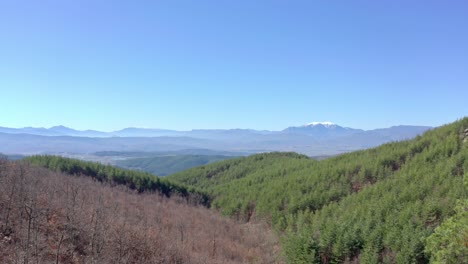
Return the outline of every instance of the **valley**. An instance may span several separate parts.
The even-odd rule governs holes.
[[[87,0],[71,1],[50,0],[44,1],[0,1],[0,264],[468,264],[468,1],[333,1],[321,0],[275,1],[265,0],[141,1]]]
[[[450,246],[449,251],[441,240],[439,227],[446,228],[455,222],[465,221],[463,205],[456,210],[456,205],[465,203],[468,183],[463,183],[468,167],[468,148],[465,131],[468,127],[468,117],[454,123],[433,129],[414,139],[388,143],[381,146],[318,160],[294,152],[275,152],[236,157],[189,169],[161,178],[145,172],[120,169],[109,165],[55,156],[32,156],[16,162],[3,161],[2,173],[3,191],[2,202],[3,236],[16,246],[5,250],[3,257],[53,259],[76,258],[76,264],[99,259],[106,262],[117,256],[109,251],[96,252],[92,249],[80,249],[81,242],[63,238],[71,235],[68,225],[35,222],[36,234],[40,235],[47,228],[55,228],[58,235],[53,238],[42,238],[25,244],[25,224],[27,220],[16,211],[31,205],[21,205],[21,195],[35,194],[28,200],[35,206],[43,203],[41,191],[56,187],[46,187],[52,182],[67,182],[63,186],[80,190],[91,189],[96,193],[114,193],[111,197],[126,197],[121,202],[105,208],[125,208],[130,200],[139,211],[129,215],[156,214],[146,204],[159,204],[168,210],[176,210],[167,217],[189,210],[202,210],[196,214],[227,221],[222,229],[239,230],[229,233],[203,238],[205,247],[211,243],[211,248],[198,249],[193,238],[206,236],[219,229],[211,228],[199,234],[184,231],[199,222],[184,213],[182,219],[189,219],[173,231],[162,222],[151,223],[152,216],[144,222],[144,226],[162,230],[172,237],[168,242],[170,248],[148,249],[149,244],[127,249],[129,254],[119,258],[139,255],[140,263],[176,263],[178,258],[184,263],[218,263],[220,257],[223,263],[406,263],[427,263],[440,257],[453,259],[452,263],[462,263],[468,250],[463,241],[468,235],[468,230],[464,224],[454,226],[462,238]],[[243,228],[251,226],[263,227],[254,232],[248,231],[254,238],[242,238],[239,245],[234,246],[239,253],[223,248],[221,254],[213,253],[215,240],[224,245],[235,245],[232,236]],[[141,228],[141,223],[131,218],[123,218],[122,222],[105,220],[107,224],[125,225],[132,223],[132,229],[119,231],[111,229],[106,230],[117,235],[148,236]],[[41,240],[64,245],[63,253],[42,247],[39,254],[37,248]],[[54,207],[54,214],[62,215],[78,205],[73,203],[70,207]],[[122,248],[110,237],[100,241],[109,245],[106,250]],[[50,219],[41,207],[35,207],[38,219]],[[7,191],[22,187],[34,190],[16,194]],[[47,196],[46,206],[57,203],[55,196]],[[121,153],[110,152],[97,155],[129,155]],[[85,255],[75,256],[79,250],[85,250]],[[191,244],[191,250],[178,251]],[[15,185],[16,179],[24,179],[21,184]],[[81,227],[84,235],[90,227]],[[20,205],[14,207],[7,205],[14,202]],[[144,241],[162,238],[148,237]],[[121,211],[113,211],[114,218]],[[15,224],[9,220],[16,216]],[[141,250],[149,250],[145,256]]]

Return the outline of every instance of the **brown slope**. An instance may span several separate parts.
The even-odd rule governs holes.
[[[152,193],[138,194],[122,187],[111,187],[86,178],[60,174],[44,169],[25,165],[19,162],[0,161],[0,263],[189,263],[272,263],[281,262],[276,256],[279,249],[275,236],[262,225],[241,225],[231,220],[221,217],[215,212],[202,207],[194,207],[187,204],[181,199],[174,198],[168,199]]]

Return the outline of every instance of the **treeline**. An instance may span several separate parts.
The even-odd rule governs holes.
[[[193,206],[175,194],[168,198],[159,194],[148,192],[139,193],[124,186],[113,186],[105,181],[101,183],[86,176],[72,176],[19,162],[11,162],[0,159],[0,263],[143,263],[282,263],[282,259],[278,257],[278,242],[273,233],[263,225],[257,224],[242,225],[230,219],[221,217],[215,212],[202,206]]]
[[[169,176],[173,180],[201,188],[213,196],[212,204],[224,213],[248,221],[254,217],[268,220],[282,236],[283,247],[289,263],[427,263],[437,255],[436,249],[429,247],[427,240],[437,227],[455,213],[456,201],[467,195],[463,185],[463,176],[468,177],[468,144],[463,142],[465,130],[468,126],[468,117],[454,123],[430,131],[412,140],[391,143],[372,149],[346,154],[320,161],[316,161],[286,153],[261,154],[239,159],[225,161],[189,170]],[[464,240],[455,240],[453,254],[451,263],[464,263],[467,233]]]
[[[100,163],[84,161],[57,156],[43,155],[37,155],[23,159],[31,164],[47,168],[55,171],[73,175],[81,175],[91,177],[100,182],[107,182],[116,185],[123,185],[139,192],[157,192],[167,197],[175,194],[184,198],[193,203],[198,203],[209,207],[210,201],[209,196],[205,193],[193,187],[187,187],[186,185],[157,177],[151,174],[139,171],[129,170],[118,168],[113,166],[100,164]]]

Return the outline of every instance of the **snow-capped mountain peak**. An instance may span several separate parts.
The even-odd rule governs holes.
[[[322,125],[326,127],[336,126],[336,124],[332,122],[328,121],[324,121],[326,122],[312,122],[305,125],[304,125],[305,127],[312,126]]]

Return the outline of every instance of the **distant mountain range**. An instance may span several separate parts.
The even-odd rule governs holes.
[[[178,151],[186,149],[197,149],[234,152],[253,153],[272,151],[294,151],[312,156],[319,155],[333,155],[341,153],[376,146],[391,141],[410,139],[430,129],[428,126],[396,126],[382,129],[366,130],[343,127],[330,122],[314,122],[303,126],[289,127],[281,131],[275,131],[244,129],[215,129],[180,131],[163,129],[129,128],[111,132],[104,132],[93,130],[77,130],[63,126],[56,126],[49,128],[35,128],[31,127],[19,128],[0,127],[0,152],[11,154],[69,153],[91,153],[101,151]]]
[[[289,127],[282,131],[282,132],[286,133],[307,135],[309,136],[313,136],[317,138],[325,138],[346,136],[354,134],[365,131],[361,129],[356,129],[344,127],[335,124],[330,122],[313,122],[304,126],[296,127]]]

